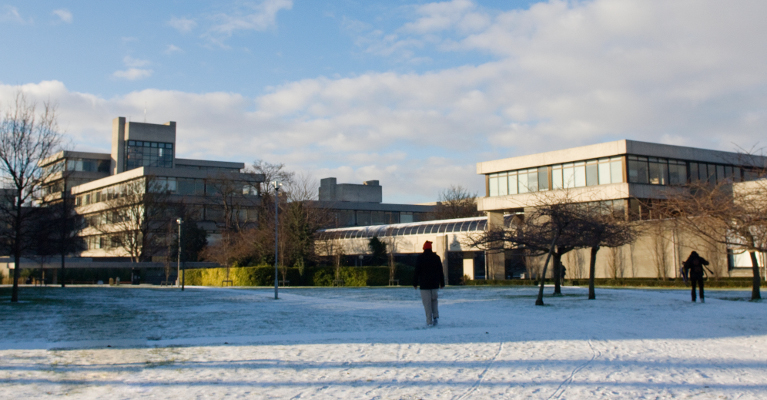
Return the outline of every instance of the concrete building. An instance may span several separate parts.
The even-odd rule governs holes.
[[[338,184],[335,177],[321,179],[317,206],[328,209],[333,213],[333,227],[361,226],[406,223],[432,220],[431,214],[436,207],[431,205],[397,204],[383,203],[383,191],[378,180],[366,181],[362,184]]]
[[[152,217],[153,230],[157,235],[166,230],[166,225],[174,223],[179,212],[208,232],[210,240],[214,240],[229,223],[245,224],[256,219],[257,207],[260,201],[258,185],[264,180],[263,175],[243,173],[244,163],[176,158],[176,123],[156,124],[132,122],[120,117],[113,120],[111,153],[93,153],[62,151],[40,163],[48,177],[43,189],[45,204],[56,204],[65,199],[74,203],[76,212],[85,217],[88,226],[80,232],[88,248],[78,256],[117,260],[124,260],[130,256],[118,237],[121,231],[133,229],[126,219],[147,219],[151,207],[147,202],[150,197],[162,208],[163,214]],[[125,203],[128,198],[141,198],[137,213],[144,216],[126,217],[124,210],[137,205]],[[146,253],[147,260],[162,252]]]
[[[601,202],[625,213],[627,218],[653,219],[644,204],[662,200],[667,193],[691,182],[706,181],[711,183],[752,181],[767,165],[767,158],[736,153],[626,140],[619,141],[477,163],[477,173],[484,176],[486,184],[485,197],[478,199],[478,209],[487,213],[489,227],[499,226],[507,215],[524,213],[526,208],[534,207],[543,192],[568,191],[568,197],[577,202]],[[710,248],[701,241],[674,230],[670,223],[667,228],[653,234],[645,234],[634,244],[600,252],[597,264],[597,275],[601,277],[675,277],[683,260],[694,250],[715,263],[722,274],[737,275],[750,273],[740,269],[740,261],[734,257],[728,257],[726,249]],[[568,277],[581,277],[587,270],[588,255],[581,251],[572,251],[562,261],[567,267]],[[493,278],[500,279],[507,275],[511,258],[508,252],[488,256],[489,269]],[[535,270],[534,266],[528,264],[528,270]]]

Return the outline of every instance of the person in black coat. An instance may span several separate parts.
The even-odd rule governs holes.
[[[692,289],[691,292],[692,302],[696,302],[696,283],[699,288],[701,302],[704,303],[704,288],[703,284],[704,270],[704,266],[709,264],[709,262],[703,258],[695,251],[693,251],[685,262],[683,267],[684,271],[684,277],[686,282],[688,274]]]
[[[416,290],[420,284],[422,301],[424,306],[427,325],[432,326],[437,325],[439,316],[438,307],[438,289],[445,287],[444,275],[442,267],[442,262],[439,256],[432,251],[432,242],[426,241],[423,246],[424,252],[418,255],[414,272],[413,285]]]

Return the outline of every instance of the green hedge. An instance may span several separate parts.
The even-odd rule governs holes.
[[[595,286],[637,287],[684,287],[689,286],[681,279],[669,279],[665,280],[654,278],[625,278],[621,279],[595,279]],[[751,287],[752,283],[752,278],[722,278],[716,279],[710,278],[705,281],[705,287],[718,288],[732,288]],[[523,286],[537,285],[539,280],[528,280],[514,279],[512,280],[473,280],[465,282],[468,285],[483,285],[510,286],[514,285]],[[577,280],[565,280],[564,286],[588,286],[588,279],[579,279]],[[553,280],[547,279],[545,283],[552,284]]]
[[[340,267],[340,279],[344,281],[344,286],[386,286],[389,282],[389,269],[386,265],[377,267]],[[274,266],[261,265],[260,266],[238,267],[230,268],[229,278],[234,286],[272,286],[274,282]],[[300,274],[298,268],[287,268],[287,279],[291,286],[332,286],[335,276],[335,269],[331,267],[304,268],[304,277]],[[192,269],[186,270],[185,281],[187,285],[204,286],[223,286],[226,278],[226,268],[209,268],[207,269]],[[400,281],[400,285],[412,285],[412,267],[400,265],[397,271],[397,277]],[[278,279],[282,280],[282,270]]]

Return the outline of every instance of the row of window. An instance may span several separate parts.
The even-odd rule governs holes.
[[[318,233],[318,240],[347,239],[361,238],[384,237],[427,234],[441,234],[457,232],[463,232],[484,231],[487,223],[487,218],[478,218],[470,220],[454,222],[447,222],[398,227],[387,226],[375,227],[369,227],[357,229],[348,229],[336,231],[323,231]]]
[[[163,193],[183,195],[212,196],[221,194],[221,192],[231,190],[228,186],[233,184],[229,181],[208,180],[195,178],[153,177],[148,185],[148,192],[153,193]],[[120,198],[130,195],[145,193],[144,180],[118,184],[94,191],[78,195],[75,201],[76,206],[82,206]],[[256,186],[242,182],[234,184],[236,189],[244,195],[258,195],[258,190]]]
[[[628,175],[630,183],[640,183],[658,185],[683,185],[689,183],[702,181],[714,184],[726,181],[748,181],[756,179],[759,175],[753,169],[724,164],[702,163],[652,157],[628,156]]]
[[[559,189],[584,187],[624,182],[623,157],[613,157],[528,169],[488,174],[488,196],[500,196]],[[754,169],[723,164],[703,163],[654,157],[647,157],[628,155],[626,161],[628,182],[656,185],[682,185],[693,182],[707,181],[713,184],[725,181],[747,181],[756,179],[758,175]]]
[[[337,226],[363,226],[418,222],[427,220],[429,214],[422,213],[387,211],[342,210],[338,210],[334,212],[334,219]]]
[[[125,145],[125,156],[126,158],[125,171],[145,166],[146,167],[155,167],[172,168],[173,164],[173,143],[168,143],[141,141],[128,141]]]
[[[44,175],[50,175],[64,170],[71,171],[96,172],[103,173],[109,173],[111,161],[109,160],[93,159],[82,158],[84,159],[63,159],[45,167],[43,171]]]
[[[574,188],[623,182],[623,166],[622,157],[612,157],[571,163],[567,163],[529,169],[511,171],[489,174],[488,179],[489,196],[499,196],[519,194],[557,189]]]

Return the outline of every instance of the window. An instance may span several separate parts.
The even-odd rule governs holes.
[[[549,178],[548,167],[539,167],[537,173],[538,187],[538,191],[544,191],[549,190]]]
[[[611,183],[611,164],[609,159],[605,158],[598,161],[598,180],[600,185],[609,184]]]
[[[518,175],[518,193],[523,194],[523,193],[527,193],[531,190],[529,190],[528,179],[528,175],[525,171],[520,171]]]
[[[499,173],[498,176],[498,195],[504,196],[503,195],[508,195],[508,185],[507,174],[505,173]]]
[[[669,185],[683,185],[687,183],[687,169],[685,164],[683,161],[669,160]]]
[[[668,167],[666,159],[650,157],[648,160],[649,164],[649,183],[655,185],[668,185]]]
[[[574,166],[571,162],[570,164],[564,164],[562,168],[563,180],[564,183],[563,188],[571,188],[575,187],[575,173]]]
[[[628,163],[629,183],[649,183],[647,159],[646,157],[628,156]]]
[[[694,162],[689,163],[690,169],[689,174],[690,178],[689,179],[691,183],[697,182],[700,178],[699,177],[699,164]]]
[[[413,213],[411,212],[401,212],[400,215],[400,222],[403,223],[412,223],[413,221]]]
[[[595,186],[599,184],[598,173],[598,165],[596,161],[590,161],[586,163],[585,172],[585,176],[586,186]]]
[[[586,179],[585,162],[575,162],[574,165],[574,187],[582,187],[586,186]]]
[[[508,193],[511,194],[517,194],[519,193],[518,188],[518,176],[517,172],[510,172],[508,175]]]
[[[563,183],[562,166],[560,165],[554,165],[556,166],[552,166],[552,189],[556,190],[560,189],[564,188]]]
[[[623,182],[623,157],[612,157],[610,163],[611,183],[619,183]]]
[[[125,168],[126,171],[144,166],[170,168],[173,166],[173,143],[166,143],[142,141],[127,141],[125,145],[125,157],[126,155]]]
[[[489,177],[489,196],[497,196],[499,195],[498,186],[498,174],[490,174]]]

